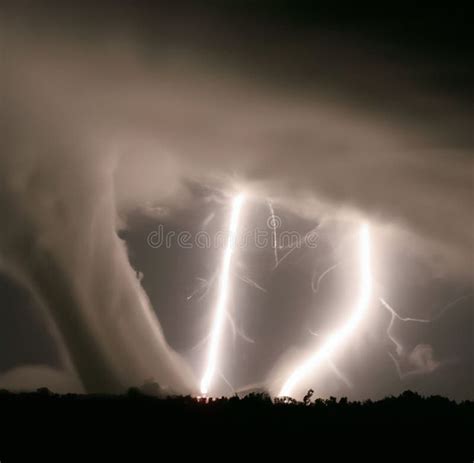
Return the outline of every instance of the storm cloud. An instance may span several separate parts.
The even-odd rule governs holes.
[[[184,361],[167,344],[147,297],[129,261],[126,245],[116,233],[130,226],[130,213],[149,204],[170,209],[192,203],[191,182],[229,191],[244,186],[250,193],[322,223],[333,218],[368,217],[384,236],[393,234],[438,273],[440,269],[463,280],[472,278],[472,111],[461,94],[437,87],[432,61],[403,57],[398,49],[377,45],[366,38],[333,32],[323,27],[289,32],[272,23],[255,24],[245,16],[230,20],[211,9],[197,21],[195,7],[183,17],[170,10],[153,10],[154,25],[125,7],[65,11],[51,3],[50,8],[5,8],[2,17],[1,110],[0,209],[4,224],[0,233],[0,261],[6,274],[22,282],[35,294],[62,338],[70,363],[87,390],[121,390],[152,377],[175,392],[195,391],[195,381]],[[421,354],[412,355],[413,364],[435,365],[429,345]],[[83,19],[85,12],[100,18]],[[100,13],[113,12],[106,21]]]

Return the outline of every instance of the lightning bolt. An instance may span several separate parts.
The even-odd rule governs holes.
[[[236,241],[241,211],[245,198],[244,194],[240,193],[234,197],[232,204],[232,209],[229,224],[229,235],[224,252],[220,276],[219,277],[219,290],[218,295],[210,338],[206,369],[201,381],[200,388],[202,394],[207,394],[209,390],[210,384],[215,375],[219,354],[224,323],[227,315],[227,309],[230,287],[230,279],[232,259],[236,246]]]
[[[359,325],[366,315],[371,299],[373,287],[373,281],[371,273],[370,254],[370,233],[368,224],[365,223],[360,226],[359,237],[360,287],[358,301],[350,318],[345,325],[330,336],[319,349],[295,369],[285,382],[278,395],[280,397],[287,397],[292,395],[295,387],[309,375],[318,366],[324,361],[328,361],[337,348],[344,344]]]
[[[277,238],[277,224],[274,210],[272,202],[269,199],[267,202],[269,208],[270,214],[271,220],[270,218],[270,223],[272,226],[272,233],[273,231],[272,240],[272,245],[274,252],[275,265],[274,268],[275,269],[278,267],[279,263],[278,251]]]

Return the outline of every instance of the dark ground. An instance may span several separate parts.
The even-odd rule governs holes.
[[[438,396],[425,398],[408,391],[397,397],[389,397],[379,401],[349,402],[345,399],[309,400],[304,402],[274,401],[262,394],[251,394],[243,398],[224,398],[208,402],[190,397],[173,397],[162,399],[148,396],[135,389],[123,396],[89,395],[55,395],[45,389],[34,393],[13,394],[6,391],[0,392],[1,429],[0,450],[1,462],[16,461],[49,461],[55,459],[66,461],[77,458],[83,461],[115,461],[117,456],[128,461],[178,460],[187,455],[195,459],[202,457],[234,458],[240,455],[247,459],[256,457],[257,453],[264,452],[265,460],[272,455],[291,455],[290,461],[295,461],[297,455],[310,460],[331,461],[338,456],[353,458],[358,454],[365,457],[374,456],[381,462],[395,456],[399,461],[433,461],[434,457],[447,461],[473,461],[472,427],[474,419],[474,402],[457,403]],[[325,454],[331,455],[330,460],[321,456]]]

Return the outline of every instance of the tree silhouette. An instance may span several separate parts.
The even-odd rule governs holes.
[[[307,393],[304,397],[303,399],[303,403],[306,405],[309,405],[310,403],[311,397],[313,396],[314,392],[314,390],[313,389],[309,389]]]

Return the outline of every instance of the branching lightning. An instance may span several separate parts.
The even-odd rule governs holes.
[[[191,294],[186,297],[186,301],[191,301],[197,294],[201,294],[200,295],[198,299],[199,300],[203,299],[207,294],[212,286],[216,277],[217,276],[213,276],[209,281],[203,278],[197,278],[197,279],[200,283],[200,285],[194,290],[193,290]]]
[[[358,301],[352,315],[343,327],[332,334],[319,349],[300,365],[298,366],[285,382],[278,395],[279,397],[291,396],[295,387],[299,383],[310,374],[318,366],[324,361],[329,360],[334,351],[345,342],[358,326],[365,317],[368,310],[372,294],[373,280],[372,281],[370,258],[370,232],[367,224],[362,224],[359,233],[359,250],[360,272],[360,292]]]
[[[224,323],[226,319],[228,301],[230,286],[230,279],[232,259],[235,249],[241,211],[245,198],[242,193],[234,197],[232,204],[232,208],[229,225],[229,234],[224,253],[221,271],[219,278],[219,290],[218,295],[210,338],[206,369],[201,381],[200,389],[202,394],[207,394],[209,390],[210,384],[215,375],[216,370]]]
[[[227,312],[226,313],[227,317],[227,321],[228,321],[231,327],[233,335],[234,343],[238,334],[244,341],[251,343],[255,343],[255,340],[247,336],[241,329],[237,328],[236,324],[234,320],[231,315]]]
[[[309,236],[313,233],[318,229],[319,225],[318,225],[312,229],[303,237],[298,239],[297,243],[290,247],[288,251],[280,258],[278,258],[278,262],[276,266],[274,266],[273,270],[274,270],[297,249],[302,249],[302,246],[305,240]],[[282,247],[279,248],[282,249]]]
[[[254,288],[264,293],[267,293],[267,290],[260,285],[256,282],[250,278],[246,276],[242,276],[238,275],[238,278],[245,283]]]
[[[353,386],[349,379],[343,374],[333,362],[330,358],[327,361],[328,365],[335,374],[348,388],[352,388]]]
[[[272,247],[274,251],[274,256],[275,262],[274,269],[278,268],[279,262],[278,252],[277,233],[277,222],[272,202],[269,200],[267,201],[270,212],[270,222],[269,222],[272,227]]]
[[[320,284],[321,282],[327,274],[328,274],[333,270],[338,267],[339,263],[336,263],[323,272],[319,277],[315,285],[314,280],[314,278],[313,277],[312,284],[312,289],[314,293],[317,293],[319,290]]]
[[[208,280],[200,279],[200,286],[188,297],[188,301],[197,295],[200,299],[206,296],[215,281],[218,286],[217,300],[210,333],[198,346],[208,342],[207,365],[200,384],[201,394],[207,394],[215,377],[220,375],[229,387],[233,389],[218,368],[223,332],[228,322],[235,338],[237,334],[248,342],[256,342],[238,329],[229,311],[229,296],[231,288],[231,282],[234,277],[260,291],[267,293],[266,289],[250,278],[240,275],[233,261],[241,212],[245,199],[244,194],[239,194],[233,198],[229,222],[229,238],[224,249],[220,271]],[[321,365],[328,365],[341,380],[350,388],[351,383],[333,363],[333,357],[336,351],[344,345],[355,332],[367,314],[371,301],[375,295],[377,283],[373,277],[371,267],[371,235],[368,223],[362,223],[358,232],[358,249],[359,285],[358,296],[353,311],[341,328],[337,329],[321,342],[318,348],[298,365],[286,379],[278,394],[279,397],[294,395],[295,389]],[[402,373],[396,356],[406,361],[411,358],[393,332],[394,324],[398,322],[430,323],[438,319],[448,310],[469,295],[464,295],[448,303],[431,319],[414,318],[401,316],[386,300],[380,297],[379,301],[385,309],[390,312],[391,317],[386,333],[395,348],[396,355],[389,353],[401,378],[407,375]],[[301,240],[283,253],[282,248],[277,245],[277,220],[271,200],[267,200],[270,216],[269,226],[271,230],[274,262],[273,271],[297,249],[301,248]],[[314,293],[318,293],[322,281],[341,264],[337,262],[318,276],[313,276],[311,284]],[[212,214],[205,222],[206,224],[214,218]],[[309,330],[311,335],[324,337]],[[419,370],[412,370],[407,374],[414,374]]]
[[[391,320],[387,328],[387,334],[388,338],[392,341],[396,348],[397,355],[401,355],[403,351],[403,347],[396,339],[392,334],[392,329],[396,318],[397,319],[403,322],[411,322],[426,323],[430,323],[432,320],[424,319],[418,319],[407,317],[402,317],[382,298],[379,299],[382,304],[391,314]]]
[[[445,312],[462,300],[466,299],[470,295],[463,295],[448,303],[440,310],[436,316],[430,319],[423,319],[407,317],[403,317],[389,304],[382,298],[379,299],[382,305],[390,312],[391,316],[390,322],[386,330],[387,336],[394,345],[398,357],[401,358],[409,356],[405,351],[403,346],[392,333],[392,331],[395,321],[406,322],[423,323],[425,324],[434,322],[443,316]],[[401,368],[399,361],[391,352],[388,353],[394,364],[398,374],[401,379],[424,372],[424,368],[416,368],[404,373]],[[435,362],[430,368],[435,368],[438,366]]]

